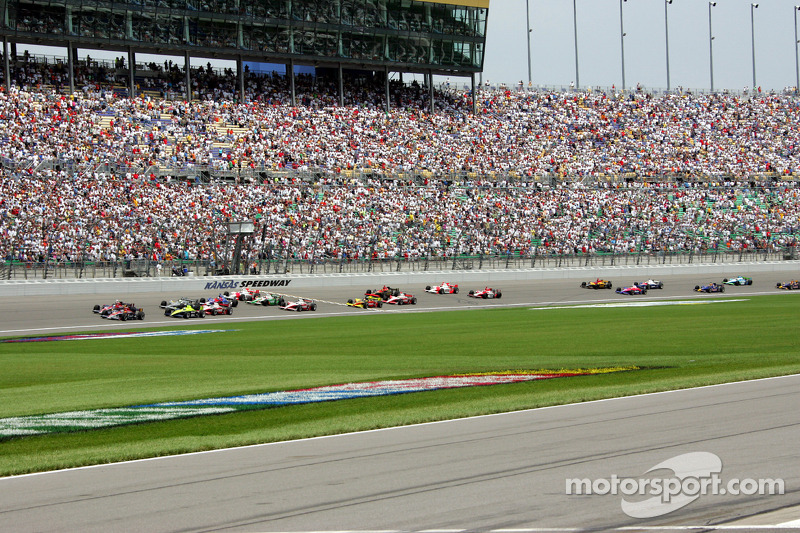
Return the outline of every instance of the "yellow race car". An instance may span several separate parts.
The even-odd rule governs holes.
[[[580,283],[582,288],[593,289],[612,289],[612,282],[607,280],[603,280],[598,278],[594,281],[584,282]]]
[[[348,299],[347,304],[348,306],[361,308],[365,309],[370,308],[381,308],[384,302],[379,298],[368,297],[363,299],[359,298],[355,299]]]

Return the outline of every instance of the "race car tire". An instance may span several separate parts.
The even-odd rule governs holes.
[[[474,290],[470,290],[468,293],[469,296],[474,296],[475,291]]]
[[[581,282],[581,288],[585,288],[587,284],[586,282]]]
[[[748,285],[752,285],[753,283],[752,279],[748,279],[750,280],[747,280],[746,284]]]
[[[456,294],[460,293],[459,292],[459,288],[456,286],[454,289],[453,293]]]
[[[425,290],[428,291],[430,291],[431,290],[431,286],[426,286]]]
[[[647,289],[642,289],[641,291],[642,295],[646,295],[647,291]]]
[[[591,287],[595,290],[599,289],[598,288],[598,287],[596,284]]]
[[[233,300],[231,304],[232,307],[236,307],[238,306],[238,302],[237,300]]]
[[[700,290],[700,286],[698,285],[696,285],[694,289],[695,291],[699,291]]]
[[[137,314],[137,318],[138,320],[142,320],[145,318],[145,314],[143,311],[139,311]]]
[[[776,285],[776,288],[781,288],[781,284],[779,281]],[[789,288],[791,288],[790,286]]]
[[[383,304],[382,300],[377,302],[377,307],[380,308],[382,308]]]
[[[285,306],[286,304],[285,300],[282,298],[281,298],[278,305],[281,306]]]
[[[206,314],[206,312],[202,310],[198,312],[199,318],[205,318]]]
[[[295,310],[298,312],[302,311],[302,309],[300,305],[298,305]]]
[[[311,311],[315,311],[317,310],[317,306],[316,303],[312,303],[311,306]]]
[[[122,313],[118,316],[120,317],[120,321],[126,321],[128,316],[123,313]]]
[[[96,305],[93,307],[93,311],[99,311],[100,309],[100,305]]]
[[[438,289],[438,294],[443,294],[444,292],[445,291],[441,288]]]
[[[352,304],[354,303],[353,299],[348,299],[347,302],[347,304]]]
[[[659,282],[657,288],[659,289],[663,289],[663,282]]]
[[[226,313],[228,316],[232,315],[232,308],[228,307],[230,308],[227,308],[227,312]]]
[[[230,294],[229,291],[225,291],[224,293],[223,291],[223,295],[227,297],[231,295]]]
[[[412,305],[415,305],[417,303],[417,299],[416,297],[412,297],[411,302]]]
[[[162,307],[166,307],[168,304],[168,302],[166,301],[162,301],[160,305]]]
[[[483,299],[488,299],[488,294],[486,293],[485,292],[482,296]]]
[[[498,291],[495,295],[495,298],[499,299],[502,298],[502,292]]]
[[[720,287],[720,292],[724,292],[723,293],[725,292],[725,287]]]
[[[727,283],[728,282],[728,278],[723,278],[723,283]]]
[[[206,298],[200,298],[200,303],[206,303]]]
[[[608,283],[606,288],[611,289],[612,287],[612,283],[608,282],[610,283]]]

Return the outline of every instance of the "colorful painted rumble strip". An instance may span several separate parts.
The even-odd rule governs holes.
[[[620,367],[614,368],[497,372],[356,383],[350,383],[296,390],[274,392],[242,396],[215,398],[178,402],[170,402],[137,406],[57,413],[44,415],[15,417],[0,419],[0,438],[4,438],[85,430],[206,415],[229,413],[237,411],[356,398],[380,396],[444,389],[517,383],[538,380],[632,370],[637,367]]]
[[[84,334],[16,338],[0,340],[0,343],[16,343],[39,342],[74,340],[86,340],[116,338],[134,338],[164,336],[175,336],[225,332],[237,330],[174,330],[172,331],[136,332],[115,332]]]

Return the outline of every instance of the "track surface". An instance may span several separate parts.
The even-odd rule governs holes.
[[[528,531],[556,528],[608,530],[622,527],[687,526],[726,523],[783,508],[781,518],[746,518],[736,524],[779,523],[800,518],[800,464],[797,445],[800,440],[800,375],[766,380],[566,406],[448,422],[10,478],[0,479],[0,531],[249,531],[369,530],[408,531],[437,530]],[[632,519],[620,511],[621,496],[566,496],[566,478],[643,477],[652,466],[682,453],[713,452],[723,460],[722,478],[783,478],[787,492],[782,496],[704,496],[683,509],[658,518]],[[318,312],[296,313],[241,304],[233,317],[206,317],[208,323],[257,318],[269,320],[350,314],[387,313],[502,305],[560,305],[592,302],[733,297],[776,292],[775,283],[789,278],[756,277],[754,286],[728,288],[723,295],[696,294],[691,289],[704,280],[684,277],[664,278],[665,288],[642,297],[625,297],[612,292],[580,289],[576,281],[497,284],[505,292],[502,301],[478,301],[465,297],[466,286],[459,295],[428,295],[416,287],[400,287],[419,297],[419,305],[373,311],[355,310],[337,303],[361,295],[339,289],[299,295],[320,300]],[[163,299],[182,295],[137,295],[137,305],[152,309],[144,322],[108,323],[89,311],[97,298],[31,298],[22,303],[0,302],[4,318],[2,335],[42,334],[51,332],[198,323],[194,320],[167,320],[156,306]],[[613,280],[617,286],[632,280]]]
[[[380,289],[380,286],[351,289],[339,287],[327,289],[299,289],[287,291],[294,297],[314,298],[318,303],[318,310],[314,312],[287,312],[274,307],[255,306],[241,302],[232,315],[183,320],[166,317],[159,305],[161,301],[187,297],[196,298],[217,296],[212,292],[193,294],[169,293],[148,293],[132,296],[120,295],[116,298],[96,295],[61,297],[45,296],[29,297],[21,301],[9,298],[0,299],[0,314],[3,318],[0,336],[19,336],[108,329],[138,329],[149,326],[169,326],[247,320],[268,320],[305,318],[346,314],[355,315],[440,310],[452,310],[500,306],[521,306],[568,305],[594,302],[733,297],[745,295],[783,293],[775,289],[776,283],[798,278],[798,273],[760,273],[755,277],[753,286],[727,287],[725,294],[703,294],[692,292],[695,286],[715,281],[721,284],[722,278],[701,278],[685,275],[660,278],[665,284],[662,290],[651,290],[644,296],[625,296],[616,294],[613,290],[593,290],[580,288],[580,280],[564,280],[529,282],[515,281],[497,283],[495,287],[502,290],[503,298],[496,300],[481,300],[467,297],[469,289],[482,289],[483,285],[460,286],[459,295],[440,295],[426,293],[424,285],[399,288],[418,297],[418,305],[396,306],[385,305],[382,309],[355,309],[344,305],[348,299],[362,297],[366,289]],[[111,303],[115,299],[131,301],[146,311],[145,321],[105,321],[90,311],[95,304]],[[615,288],[645,279],[611,279]],[[725,277],[748,276],[746,272],[731,271]],[[444,279],[432,279],[429,284],[434,285],[448,280]]]
[[[797,443],[800,438],[800,376],[773,379],[581,404],[424,425],[4,479],[0,479],[0,531],[164,532],[211,531],[322,531],[523,530],[527,528],[585,528],[605,531],[617,528],[718,523],[800,504],[800,465],[797,459]],[[654,519],[630,519],[620,509],[621,496],[566,496],[566,478],[647,477],[644,472],[662,461],[683,453],[701,451],[715,453],[723,460],[722,478],[783,478],[787,493],[782,496],[704,496],[679,511]],[[800,518],[796,508],[789,517]]]

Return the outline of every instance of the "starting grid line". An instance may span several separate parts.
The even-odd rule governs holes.
[[[291,532],[294,533],[472,533],[479,531],[486,533],[596,533],[598,528],[545,527],[544,527],[527,528],[470,529],[435,529],[413,530],[313,530],[302,532]],[[771,531],[800,529],[800,519],[790,522],[772,525],[685,525],[663,526],[627,526],[605,529],[606,531],[635,532],[705,531],[747,531],[758,530]],[[271,532],[275,533],[289,533],[287,532]]]

